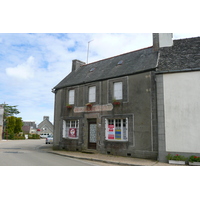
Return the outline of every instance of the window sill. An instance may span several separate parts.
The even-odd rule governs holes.
[[[78,140],[80,138],[74,138],[66,137],[64,138],[63,136],[63,139],[74,140]]]
[[[128,142],[128,140],[110,140],[112,139],[108,140],[110,139],[105,139],[106,142]]]

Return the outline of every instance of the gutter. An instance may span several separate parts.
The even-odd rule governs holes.
[[[187,69],[173,70],[168,70],[160,71],[156,71],[155,74],[162,74],[171,73],[184,72],[198,71],[200,71],[200,68],[191,68],[189,69],[188,67]]]

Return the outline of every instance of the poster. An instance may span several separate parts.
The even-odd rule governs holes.
[[[121,140],[121,130],[119,129],[117,130],[115,130],[115,139],[120,140]]]
[[[114,125],[108,125],[108,139],[114,139]]]
[[[76,132],[76,128],[70,128],[69,131],[69,137],[76,138],[77,136]]]
[[[110,134],[109,132],[108,137],[108,139],[114,139],[114,134]]]

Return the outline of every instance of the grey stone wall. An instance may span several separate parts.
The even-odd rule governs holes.
[[[98,152],[108,154],[143,158],[157,159],[157,142],[156,115],[155,80],[154,74],[147,72],[146,73],[136,74],[119,78],[115,78],[107,80],[85,84],[73,87],[70,87],[57,91],[55,105],[55,122],[54,124],[56,136],[54,146],[58,145],[61,148],[73,151],[81,151],[87,149],[88,141],[88,120],[92,119],[96,119],[97,125],[97,141],[96,148]],[[120,106],[115,107],[111,110],[102,110],[97,112],[87,111],[75,113],[73,109],[67,109],[66,107],[68,99],[68,91],[71,89],[75,89],[75,94],[76,94],[74,107],[84,107],[87,102],[88,104],[88,86],[96,86],[96,101],[94,105],[104,105],[112,102],[113,98],[113,83],[116,81],[123,81],[123,99],[121,102]],[[128,118],[128,141],[109,141],[105,140],[105,119],[117,119],[120,118]],[[79,119],[79,139],[72,139],[62,138],[62,120],[71,120],[74,119]]]

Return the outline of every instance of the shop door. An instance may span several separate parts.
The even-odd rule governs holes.
[[[96,135],[97,128],[96,119],[94,120],[88,120],[88,149],[96,149],[96,137],[97,133]]]

